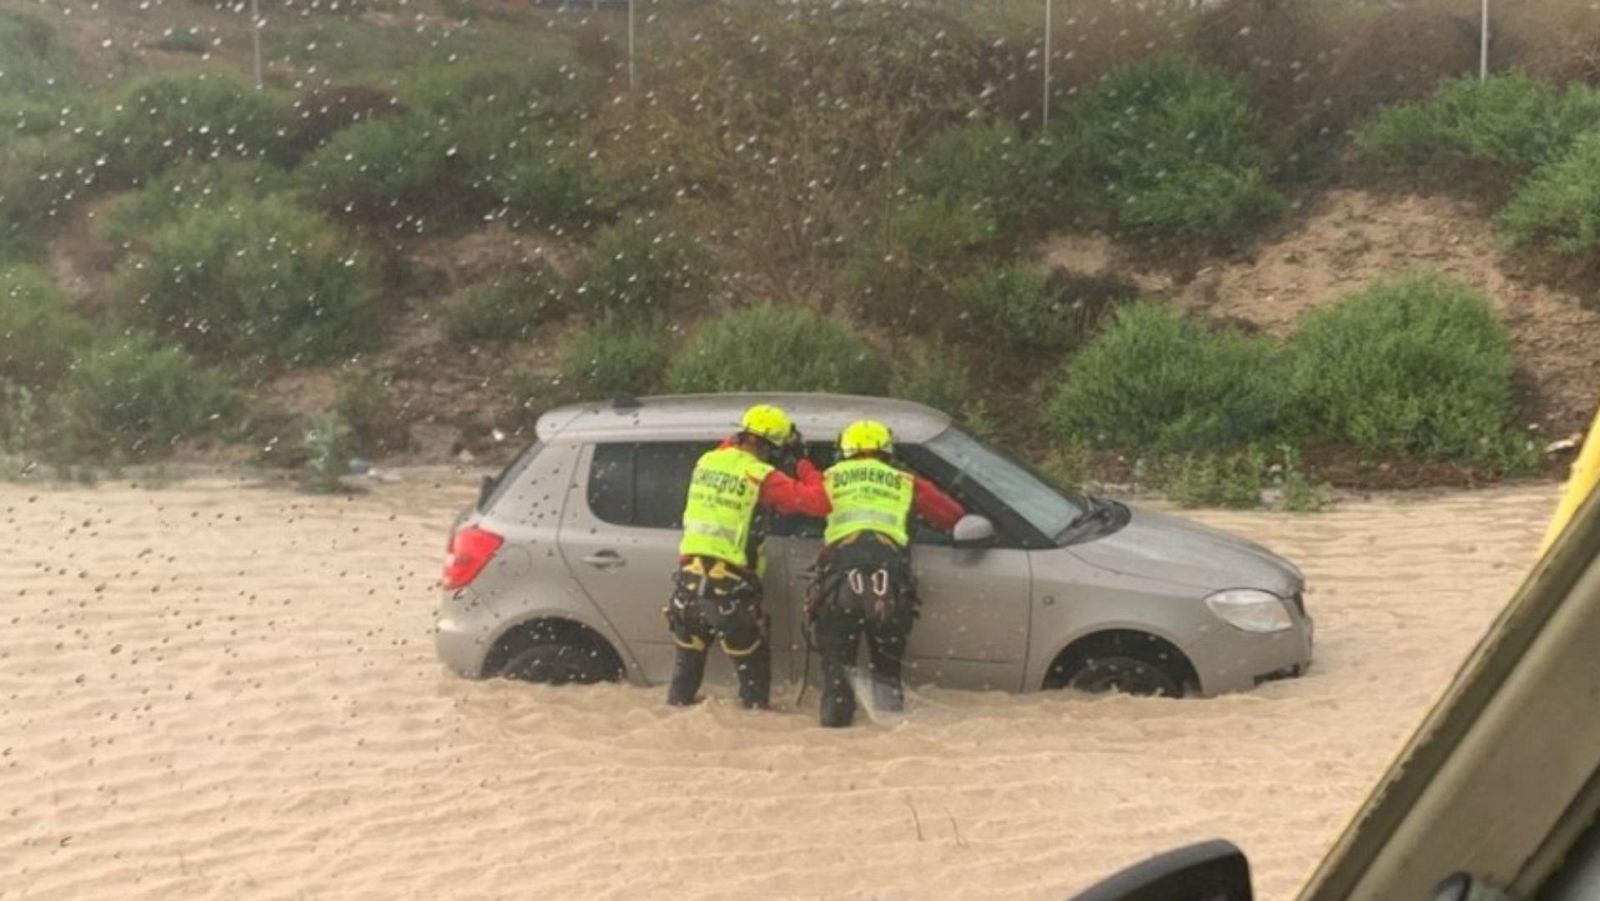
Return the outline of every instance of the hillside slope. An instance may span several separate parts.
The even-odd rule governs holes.
[[[1246,257],[1208,260],[1188,279],[1143,263],[1133,251],[1102,235],[1078,233],[1055,236],[1038,250],[1043,263],[1088,275],[1114,275],[1208,315],[1250,323],[1276,335],[1288,335],[1304,311],[1333,301],[1380,276],[1410,270],[1434,270],[1459,278],[1488,295],[1511,330],[1521,365],[1523,422],[1553,441],[1583,431],[1600,399],[1600,311],[1584,305],[1581,296],[1530,278],[1519,261],[1505,252],[1491,221],[1467,202],[1445,196],[1397,195],[1341,187],[1309,201],[1298,216],[1261,240]]]

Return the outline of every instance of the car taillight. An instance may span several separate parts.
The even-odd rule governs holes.
[[[466,587],[478,576],[497,550],[503,543],[503,537],[475,526],[457,530],[451,541],[450,556],[444,567],[442,581],[445,590],[454,590]]]

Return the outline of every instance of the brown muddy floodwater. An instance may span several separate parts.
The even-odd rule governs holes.
[[[1196,518],[1266,543],[1303,566],[1318,627],[1318,659],[1310,676],[1226,698],[1182,701],[917,690],[904,720],[833,732],[816,727],[814,703],[749,715],[719,694],[693,710],[665,709],[661,691],[621,685],[562,689],[452,678],[434,661],[430,631],[444,530],[474,492],[469,475],[416,470],[358,499],[318,498],[216,477],[165,488],[0,485],[0,899],[686,897],[1061,898],[1143,855],[1194,840],[1227,836],[1247,849],[1266,899],[1288,899],[1526,572],[1557,491],[1546,485],[1347,502],[1328,514],[1199,513]]]

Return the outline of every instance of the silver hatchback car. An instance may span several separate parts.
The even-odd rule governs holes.
[[[961,430],[944,414],[917,404],[879,398],[810,394],[664,397],[567,406],[547,412],[536,424],[536,441],[495,478],[486,478],[476,502],[452,528],[436,634],[438,654],[451,669],[467,677],[507,676],[538,681],[585,682],[622,678],[643,686],[668,680],[674,652],[661,610],[670,593],[685,494],[696,458],[733,431],[745,407],[763,401],[783,406],[807,440],[813,461],[826,467],[839,429],[857,418],[877,418],[894,430],[898,462],[940,485],[969,511],[950,536],[923,527],[913,533],[913,564],[922,604],[905,660],[907,681],[966,689],[1022,691],[1064,687],[1170,695],[1227,693],[1304,672],[1311,661],[1313,624],[1303,604],[1303,577],[1294,565],[1262,547],[1182,519],[1083,494],[1046,478]],[[819,520],[774,515],[767,520],[765,591],[776,679],[817,678],[805,645],[801,610],[821,540]],[[710,678],[732,680],[726,663],[714,654]]]

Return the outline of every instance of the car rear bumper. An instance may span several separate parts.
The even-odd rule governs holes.
[[[435,647],[440,660],[455,673],[468,678],[480,678],[484,676],[485,663],[494,643],[497,620],[482,605],[461,603],[453,593],[447,593],[441,601],[441,610],[435,625]]]

